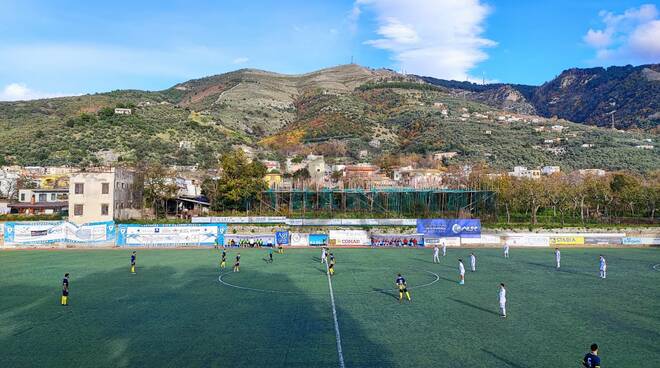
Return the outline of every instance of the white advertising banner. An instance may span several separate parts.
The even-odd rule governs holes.
[[[292,226],[416,226],[416,219],[342,219],[336,218],[334,219],[287,219],[285,224]]]
[[[238,224],[243,224],[274,223],[283,224],[286,222],[286,217],[280,216],[237,216],[233,217],[193,217],[191,223],[215,223]]]
[[[364,245],[370,245],[371,241],[370,237],[367,231],[361,230],[330,230],[328,235],[330,244],[332,246]]]
[[[33,245],[53,243],[97,243],[110,242],[114,241],[115,233],[115,224],[112,222],[101,222],[85,224],[78,226],[69,222],[55,221],[42,221],[40,222],[14,222],[6,223],[4,227],[4,234],[5,242],[9,244],[18,244]]]
[[[550,238],[547,236],[528,234],[530,235],[524,235],[520,234],[515,236],[511,235],[506,238],[505,243],[510,246],[518,246],[541,247],[549,247],[550,243]]]
[[[483,234],[479,237],[461,237],[461,245],[475,245],[479,244],[488,245],[499,245],[501,240],[500,236]]]
[[[149,225],[134,225],[120,225],[117,237],[117,245],[122,246],[156,246],[179,245],[189,245],[206,246],[223,243],[226,230],[226,225],[222,224],[211,224],[203,225],[199,224]]]
[[[445,237],[443,238],[425,238],[424,240],[425,246],[432,246],[436,245],[440,246],[444,244],[449,247],[460,247],[461,245],[461,238],[459,237]]]
[[[305,233],[291,233],[290,236],[290,240],[291,246],[308,246],[310,245],[309,240],[309,234]]]

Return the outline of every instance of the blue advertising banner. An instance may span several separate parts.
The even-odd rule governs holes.
[[[327,245],[328,243],[328,235],[326,234],[309,234],[309,245],[312,246],[320,246]]]
[[[287,231],[279,231],[277,232],[276,233],[276,241],[277,245],[289,245],[290,243],[289,236],[289,232]]]
[[[481,225],[479,219],[417,219],[417,232],[422,234],[426,237],[434,238],[447,237],[479,237],[481,233]]]

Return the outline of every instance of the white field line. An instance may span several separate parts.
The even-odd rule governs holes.
[[[343,353],[341,344],[341,340],[337,315],[334,298],[333,288],[332,287],[331,276],[327,272],[327,276],[330,294],[331,303],[333,315],[335,332],[336,336],[336,341],[339,360],[339,364],[340,368],[345,368]],[[326,270],[328,269],[328,265],[326,263]]]

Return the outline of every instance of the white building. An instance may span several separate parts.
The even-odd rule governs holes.
[[[436,160],[440,161],[444,159],[450,159],[458,155],[458,152],[451,151],[453,152],[437,152],[433,154],[433,159]]]
[[[132,114],[132,110],[128,108],[115,108],[114,110],[114,114],[117,115],[130,115]]]
[[[602,176],[606,175],[606,171],[601,169],[582,169],[578,171],[581,176]]]
[[[552,174],[561,172],[561,170],[559,166],[543,166],[541,169],[542,176],[543,175],[552,175]]]
[[[638,145],[634,147],[640,149],[653,150],[654,146],[652,145]]]
[[[138,217],[142,203],[141,194],[142,188],[134,171],[122,168],[96,168],[88,171],[71,174],[69,188],[69,220],[74,223],[79,224],[104,221],[121,220]]]
[[[528,170],[526,167],[522,166],[516,166],[513,171],[508,173],[509,176],[521,178],[538,179],[541,175],[541,171],[539,170]]]

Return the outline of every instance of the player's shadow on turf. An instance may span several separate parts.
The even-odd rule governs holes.
[[[374,292],[378,292],[382,294],[386,295],[398,300],[398,297],[394,291],[385,289],[372,288],[372,289]]]
[[[472,304],[471,303],[456,299],[450,298],[448,298],[448,299],[472,308],[485,312],[498,316],[499,316],[499,314],[491,310]]]
[[[511,367],[516,368],[526,368],[526,367],[513,362],[490,351],[483,349],[481,349],[483,352],[500,361],[506,364]]]
[[[565,269],[560,268],[558,271],[556,268],[556,266],[554,265],[540,263],[532,262],[526,261],[528,262],[523,262],[531,265],[536,266],[553,270],[556,270],[557,272],[561,272],[566,273],[579,275],[586,274],[586,273]]]

